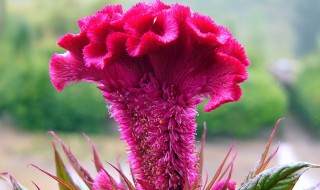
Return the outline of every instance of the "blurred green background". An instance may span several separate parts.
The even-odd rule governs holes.
[[[319,46],[320,38],[320,0],[267,0],[263,1],[249,0],[225,0],[180,1],[167,1],[163,2],[170,3],[178,2],[189,5],[193,11],[209,15],[219,24],[227,26],[238,40],[244,45],[252,64],[249,69],[249,80],[243,84],[243,98],[238,102],[225,105],[215,111],[208,113],[202,113],[203,104],[199,106],[199,115],[197,120],[201,129],[205,120],[208,126],[208,133],[209,137],[220,136],[246,138],[258,135],[262,132],[272,128],[277,119],[291,114],[305,122],[311,131],[320,135],[320,50]],[[3,122],[10,122],[19,129],[30,131],[46,131],[50,130],[70,132],[79,131],[89,133],[112,133],[117,130],[114,123],[109,117],[105,102],[100,93],[93,84],[78,84],[69,86],[62,92],[57,92],[51,85],[48,74],[48,66],[50,58],[54,52],[64,53],[63,49],[59,48],[55,43],[59,37],[66,33],[78,33],[77,23],[78,19],[93,13],[107,4],[123,4],[125,9],[138,2],[131,0],[114,1],[90,0],[0,0],[0,117]]]

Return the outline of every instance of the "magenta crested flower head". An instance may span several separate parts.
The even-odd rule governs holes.
[[[237,84],[247,79],[246,67],[250,64],[243,49],[226,28],[218,25],[207,16],[192,12],[189,8],[178,4],[168,6],[160,1],[141,3],[124,12],[120,6],[107,6],[91,16],[79,20],[80,34],[68,34],[62,37],[57,43],[68,52],[64,54],[54,54],[50,63],[50,74],[52,83],[58,90],[62,90],[69,83],[81,81],[86,81],[98,83],[105,99],[111,104],[109,108],[111,115],[118,123],[122,139],[127,143],[129,154],[129,162],[136,181],[137,189],[142,189],[140,182],[156,189],[183,189],[186,183],[193,184],[198,178],[198,168],[195,145],[196,124],[195,119],[197,114],[196,105],[203,101],[203,97],[210,98],[205,107],[205,111],[211,111],[225,103],[238,100],[241,95],[241,89]]]

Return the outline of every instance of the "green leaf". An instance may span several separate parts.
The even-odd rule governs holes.
[[[63,180],[68,183],[73,184],[75,186],[77,186],[73,181],[65,166],[65,165],[62,160],[60,155],[56,148],[54,141],[52,143],[54,150],[55,157],[56,169],[56,173],[57,177]],[[69,189],[60,183],[59,184],[59,190],[67,190]]]
[[[62,148],[62,149],[67,157],[70,163],[73,167],[80,177],[85,183],[90,190],[92,189],[92,184],[94,181],[94,179],[92,178],[87,170],[81,166],[76,158],[72,153],[70,149],[69,150],[63,142],[61,138],[52,131],[48,132],[56,138],[56,139],[60,144]]]
[[[206,123],[204,123],[203,133],[202,135],[201,142],[201,146],[200,151],[198,157],[199,170],[198,173],[199,178],[197,182],[196,181],[195,186],[203,184],[202,183],[202,177],[204,161],[204,150],[206,138],[206,134],[207,128]],[[188,181],[187,179],[186,181]]]
[[[239,188],[238,190],[267,190],[265,189],[272,190],[292,190],[301,175],[307,170],[311,168],[319,168],[320,166],[319,166],[304,162],[297,162],[297,163],[281,165],[272,168],[264,171],[252,179],[248,181]]]
[[[30,165],[32,166],[44,173],[46,174],[57,181],[58,182],[66,187],[67,190],[80,190],[79,187],[76,186],[61,179],[55,176],[40,168],[35,165],[31,164]]]

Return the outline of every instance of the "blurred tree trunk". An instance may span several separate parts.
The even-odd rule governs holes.
[[[5,22],[6,16],[6,0],[0,0],[0,35],[3,33],[4,29]]]

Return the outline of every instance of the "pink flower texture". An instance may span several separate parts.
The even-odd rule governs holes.
[[[234,181],[232,181],[224,179],[225,180],[222,180],[216,183],[211,189],[212,190],[221,190],[225,189],[226,190],[235,190],[236,188],[236,182]]]
[[[198,170],[199,168],[195,144],[197,105],[205,98],[209,99],[205,106],[205,111],[211,111],[228,102],[237,101],[241,96],[241,89],[237,84],[247,79],[246,68],[249,62],[244,50],[227,29],[218,25],[207,16],[191,12],[189,8],[178,4],[168,5],[158,1],[143,3],[139,3],[124,13],[120,5],[110,5],[92,15],[79,20],[80,34],[67,34],[58,41],[58,45],[67,50],[65,54],[54,54],[50,63],[50,75],[53,85],[60,91],[69,83],[81,81],[93,82],[97,83],[107,102],[111,104],[109,110],[111,115],[119,125],[121,137],[127,144],[131,169],[134,175],[137,189],[144,189],[139,182],[160,190],[174,190],[183,189],[186,183],[193,184],[199,177]],[[106,184],[100,189],[108,189]]]
[[[98,174],[98,175],[92,186],[92,190],[111,190],[113,189],[111,183],[110,179],[106,173],[105,171],[101,170]],[[119,184],[115,184],[115,186],[119,189],[125,189]]]

